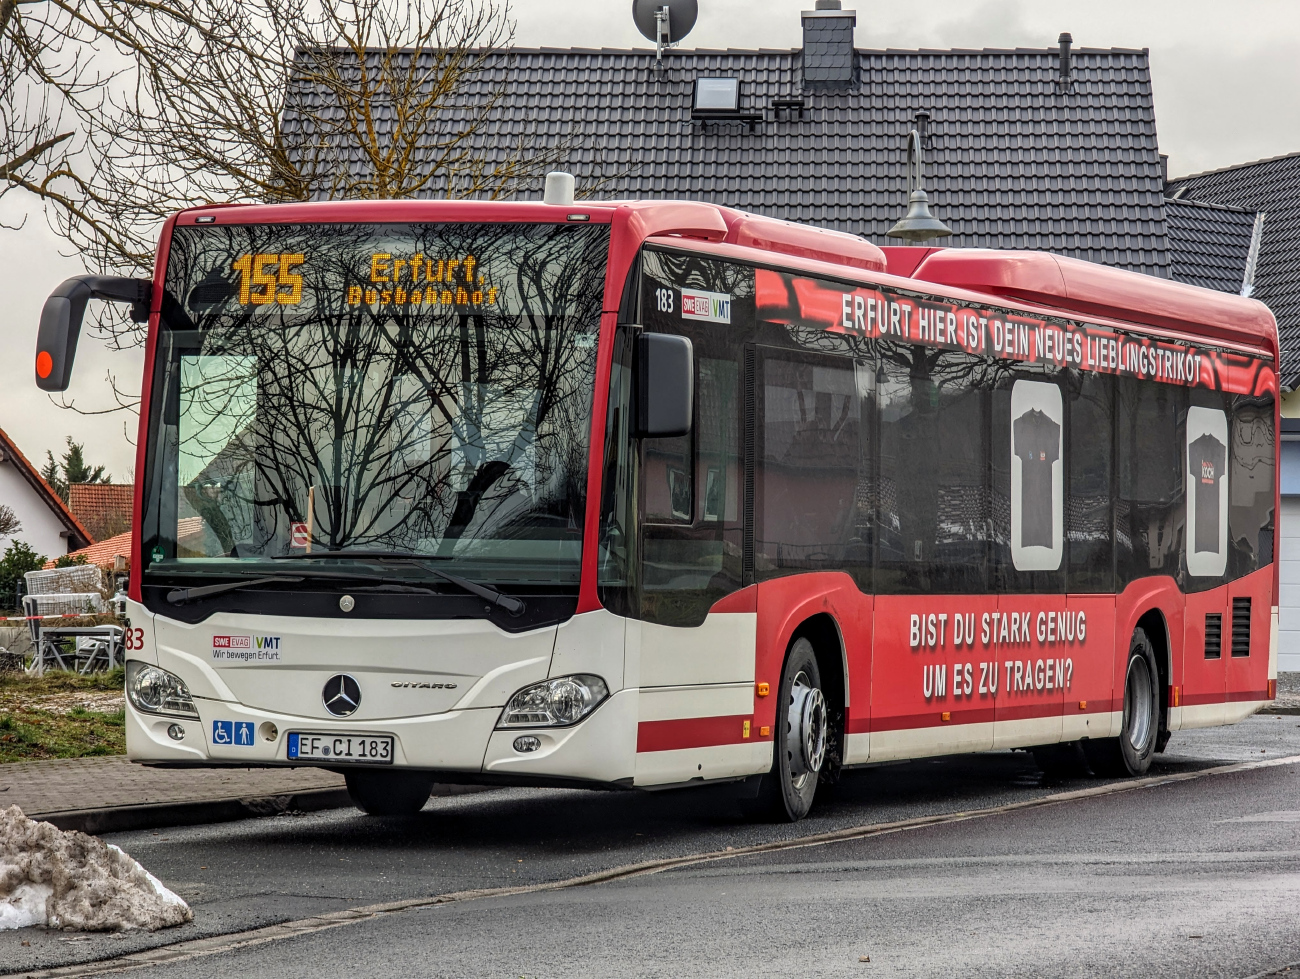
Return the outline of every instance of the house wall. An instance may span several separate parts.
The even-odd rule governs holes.
[[[38,554],[54,557],[68,553],[69,547],[64,526],[42,498],[23,477],[11,461],[0,462],[0,502],[12,508],[22,525],[22,530],[13,535],[13,539],[21,540],[30,545]],[[0,553],[9,542],[7,538],[0,541]]]

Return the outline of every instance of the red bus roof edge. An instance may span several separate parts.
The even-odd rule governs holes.
[[[1271,312],[1259,301],[1081,260],[1039,252],[972,249],[939,249],[929,253],[910,276],[914,279],[1032,303],[1081,314],[1103,316],[1200,335],[1262,346],[1279,356],[1277,325]]]

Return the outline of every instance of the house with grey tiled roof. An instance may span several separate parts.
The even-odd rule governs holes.
[[[555,151],[579,184],[603,198],[687,198],[855,233],[881,243],[904,209],[907,132],[917,126],[924,136],[925,177],[933,212],[956,232],[942,243],[953,246],[1041,249],[1168,278],[1171,270],[1148,53],[1144,50],[1064,47],[1004,50],[856,50],[853,10],[820,9],[803,13],[803,45],[781,50],[668,50],[658,66],[654,50],[570,49],[511,49],[493,53],[485,71],[468,79],[462,103],[471,105],[503,92],[489,121],[475,136],[475,151],[491,169],[525,142],[536,152]],[[693,102],[697,79],[737,79],[740,99],[732,116],[698,113]],[[296,108],[329,114],[326,92],[308,90],[291,93],[284,125],[290,140],[312,128]],[[358,150],[341,162],[362,176],[365,160]]]
[[[1253,268],[1253,296],[1268,305],[1278,321],[1282,350],[1283,386],[1294,389],[1300,381],[1300,152],[1286,156],[1233,166],[1175,179],[1169,182],[1167,191],[1172,207],[1190,203],[1228,206],[1258,213],[1260,230],[1256,260]],[[1227,249],[1240,251],[1239,243],[1224,245]]]

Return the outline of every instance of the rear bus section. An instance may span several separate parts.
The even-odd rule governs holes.
[[[697,204],[548,205],[385,202],[199,209],[169,221],[153,286],[129,620],[128,753],[148,765],[318,765],[346,772],[357,802],[374,813],[422,806],[430,780],[657,788],[725,782],[780,819],[806,814],[818,784],[855,765],[965,751],[1030,747],[1048,765],[1058,744],[1100,774],[1139,773],[1179,728],[1236,721],[1273,696],[1276,673],[1277,341],[1272,319],[1259,303],[1039,254],[877,248],[860,239]]]

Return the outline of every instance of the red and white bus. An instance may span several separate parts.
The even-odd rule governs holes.
[[[1042,253],[878,247],[858,238],[691,202],[514,203],[394,201],[199,207],[166,222],[152,282],[84,277],[63,284],[43,311],[35,372],[42,388],[65,389],[87,299],[127,300],[149,325],[139,440],[128,618],[128,754],[139,763],[174,765],[320,765],[344,772],[355,801],[372,814],[414,811],[434,781],[652,788],[731,782],[785,819],[806,814],[818,784],[855,765],[960,752],[1032,747],[1045,765],[1083,757],[1099,775],[1141,774],[1174,731],[1241,720],[1275,695],[1277,630],[1277,329],[1259,302]]]

